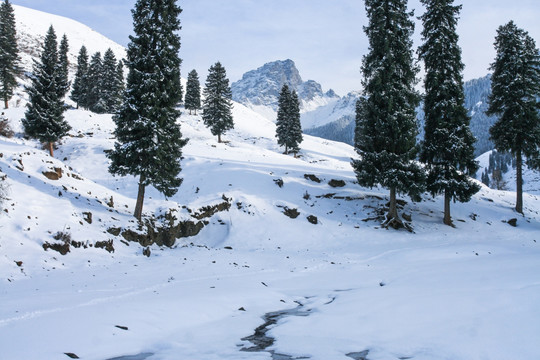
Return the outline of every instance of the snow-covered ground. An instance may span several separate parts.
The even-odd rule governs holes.
[[[0,342],[4,359],[68,359],[64,353],[74,353],[82,359],[107,359],[127,355],[146,354],[153,359],[271,359],[270,353],[240,351],[253,345],[244,338],[253,334],[265,313],[302,306],[308,316],[288,316],[272,326],[267,334],[276,340],[267,351],[314,359],[348,359],[347,355],[369,350],[368,359],[531,359],[539,357],[540,273],[539,199],[534,195],[525,195],[525,217],[513,213],[514,194],[482,188],[469,204],[452,204],[456,228],[442,226],[441,198],[406,204],[403,211],[412,215],[415,234],[381,229],[377,220],[367,220],[386,202],[386,189],[365,189],[357,186],[348,160],[355,155],[351,146],[306,136],[299,160],[282,154],[273,137],[275,125],[241,105],[235,104],[235,129],[224,137],[230,143],[219,145],[198,116],[181,115],[183,134],[191,140],[184,150],[183,171],[184,182],[177,195],[167,201],[154,190],[148,189],[144,212],[149,215],[178,207],[180,219],[191,217],[181,206],[196,209],[222,201],[222,195],[233,200],[231,210],[215,214],[198,236],[179,240],[173,249],[151,246],[151,257],[142,256],[142,247],[106,232],[107,228],[133,226],[132,214],[136,192],[136,179],[110,177],[103,150],[113,147],[111,116],[70,109],[66,116],[73,127],[72,135],[63,141],[52,160],[35,142],[19,139],[0,139],[0,167],[7,177],[10,193],[0,220],[0,298]],[[89,244],[113,239],[115,253],[92,247],[72,248],[66,256],[41,247],[46,242],[52,243],[58,230],[70,234],[73,240]],[[48,180],[41,172],[57,167],[64,171],[60,180]],[[6,112],[17,130],[23,109],[17,107]],[[286,206],[301,213],[295,220],[282,214]],[[332,188],[327,183],[333,179],[345,181],[345,188]],[[316,174],[321,184],[304,178],[304,174]],[[94,215],[92,225],[83,219],[88,211]],[[517,216],[517,227],[510,226],[506,221]],[[310,214],[318,218],[316,226],[306,219]],[[276,181],[282,178],[284,185],[280,189]],[[114,207],[106,205],[112,195]]]
[[[234,104],[235,129],[223,137],[228,143],[218,144],[199,116],[181,115],[183,136],[190,138],[182,162],[184,182],[176,195],[167,200],[152,188],[147,189],[144,210],[146,218],[172,210],[178,220],[193,220],[198,209],[230,199],[231,209],[215,213],[197,236],[179,239],[172,248],[150,246],[150,257],[143,255],[143,246],[107,232],[116,228],[138,229],[132,216],[138,182],[132,177],[111,177],[104,152],[113,146],[111,115],[96,115],[83,110],[69,110],[65,115],[73,129],[51,157],[35,141],[22,139],[20,122],[25,110],[16,103],[5,113],[18,135],[13,139],[0,138],[0,169],[5,176],[9,194],[0,211],[0,359],[65,359],[75,356],[86,360],[125,359],[172,360],[263,359],[292,359],[339,360],[354,359],[477,360],[540,359],[540,214],[540,200],[536,194],[524,194],[525,216],[513,212],[515,193],[484,188],[467,204],[451,204],[455,228],[442,225],[442,198],[413,203],[406,197],[401,213],[410,214],[415,233],[382,229],[376,217],[387,201],[388,190],[358,187],[349,160],[357,155],[349,145],[306,136],[298,159],[283,154],[275,139],[275,124],[245,107]],[[59,232],[76,243],[65,256],[42,245],[62,243],[54,238]],[[251,336],[265,340],[265,351],[255,351]],[[61,172],[59,180],[50,180],[42,173]],[[112,241],[114,253],[96,246]],[[330,187],[330,180],[343,180],[344,187]],[[294,209],[299,213],[295,220],[283,214]],[[269,313],[283,311],[272,324]],[[516,228],[507,222],[517,218]]]

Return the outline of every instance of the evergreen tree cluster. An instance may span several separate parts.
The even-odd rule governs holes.
[[[115,113],[120,107],[123,101],[124,83],[124,74],[123,69],[124,65],[122,60],[117,61],[113,51],[109,48],[102,57],[101,53],[97,52],[89,59],[86,47],[82,46],[79,52],[78,58],[77,69],[70,98],[75,101],[77,105],[97,113]]]
[[[206,126],[210,128],[212,134],[218,137],[218,143],[223,142],[221,137],[226,131],[234,128],[234,123],[232,115],[232,93],[229,84],[229,80],[226,75],[226,69],[218,62],[211,66],[206,80],[205,87],[203,92],[204,96],[203,105],[203,119]]]
[[[11,98],[17,85],[16,77],[21,73],[21,69],[19,65],[18,44],[17,46],[15,19],[13,8],[9,0],[4,0],[0,6],[0,99],[4,101],[4,105],[7,110],[9,103],[8,102]]]
[[[278,144],[285,147],[285,154],[287,154],[291,151],[296,155],[300,149],[299,146],[303,139],[300,118],[300,106],[297,93],[293,90],[289,90],[289,88],[285,83],[281,90],[278,102],[278,108],[276,126],[276,136],[278,140]]]
[[[67,82],[64,69],[65,64],[60,61],[65,57],[61,56],[67,47],[67,40],[59,55],[57,37],[53,27],[51,26],[46,35],[41,55],[39,61],[34,61],[33,72],[31,79],[31,85],[26,89],[29,96],[29,100],[25,117],[22,122],[26,135],[36,139],[46,144],[51,156],[53,156],[53,144],[66,135],[71,128],[64,118],[64,113],[66,109],[64,102],[64,97],[67,91]]]

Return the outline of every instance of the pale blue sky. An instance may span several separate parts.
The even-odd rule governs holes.
[[[181,32],[182,42],[183,76],[195,68],[203,82],[210,66],[218,60],[224,65],[231,81],[238,80],[243,73],[270,61],[289,58],[295,61],[304,80],[312,79],[320,82],[325,90],[332,88],[342,95],[352,90],[360,90],[360,68],[362,57],[367,52],[367,40],[362,28],[366,23],[364,4],[361,0],[178,0],[183,10],[181,18],[183,28]],[[524,29],[540,44],[540,0],[462,0],[463,6],[459,28],[464,63],[466,80],[482,76],[488,73],[488,68],[494,57],[493,42],[497,27],[511,20]],[[82,22],[121,44],[126,45],[132,28],[131,10],[136,0],[10,0],[15,4],[69,17]],[[409,0],[409,6],[418,17],[424,10],[419,0]],[[416,41],[418,46],[420,39],[420,23],[416,29]]]

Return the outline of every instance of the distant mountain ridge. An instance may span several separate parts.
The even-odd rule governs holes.
[[[231,88],[233,95],[233,100],[238,102],[252,109],[271,120],[275,120],[275,112],[277,111],[279,94],[281,89],[284,84],[297,91],[301,104],[301,110],[305,112],[315,109],[340,98],[332,89],[324,93],[321,84],[313,80],[304,81],[295,65],[294,61],[288,59],[286,60],[280,60],[268,63],[254,70],[249,71],[243,75],[242,79],[231,84]]]

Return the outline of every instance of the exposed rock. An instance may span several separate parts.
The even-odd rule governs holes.
[[[319,179],[316,175],[312,174],[304,174],[304,178],[308,180],[310,180],[317,183],[321,183],[321,179]]]
[[[67,352],[68,353],[63,353],[70,358],[75,359],[79,359],[79,358],[76,354]]]
[[[114,235],[112,236],[117,236],[121,234],[122,228],[110,228],[106,230],[108,233]]]
[[[412,221],[412,215],[405,213],[403,213],[402,216],[403,219],[410,222]]]
[[[107,241],[97,241],[94,246],[96,248],[100,248],[104,249],[110,253],[114,253],[115,251],[113,244],[113,240],[109,240]]]
[[[215,214],[222,211],[227,211],[230,209],[231,205],[230,199],[229,199],[224,196],[222,197],[224,201],[224,202],[215,205],[207,206],[204,207],[200,209],[193,214],[191,216],[198,220],[201,220],[205,218],[209,218]]]
[[[280,177],[279,179],[275,179],[273,180],[275,184],[279,186],[281,188],[283,187],[284,183],[282,179]]]
[[[41,173],[50,180],[59,180],[62,176],[63,173],[61,168],[54,168],[54,170],[52,171],[45,171]]]
[[[147,248],[143,249],[143,255],[149,257],[150,257],[151,253],[151,251],[149,247],[145,247]]]
[[[333,179],[329,181],[328,185],[334,188],[341,187],[343,187],[347,184],[344,182],[346,181]]]
[[[517,226],[517,218],[513,218],[509,220],[508,219],[507,223],[512,226],[515,227]]]
[[[286,207],[285,208],[283,212],[285,215],[292,219],[296,219],[300,214],[296,208],[291,209]]]
[[[93,219],[92,221],[93,216],[91,212],[83,212],[83,218],[87,223],[92,224]]]
[[[315,225],[318,224],[318,219],[317,217],[313,215],[309,215],[307,218],[307,219],[310,223]]]

